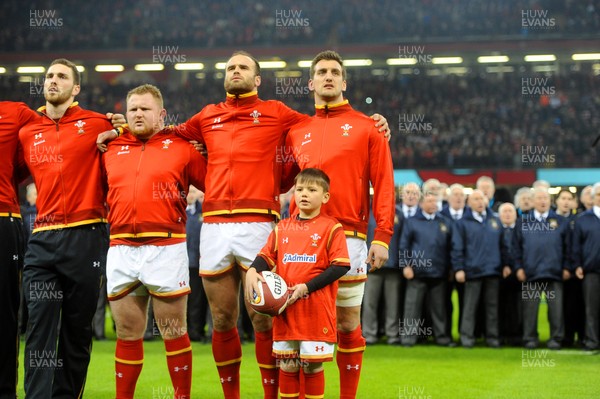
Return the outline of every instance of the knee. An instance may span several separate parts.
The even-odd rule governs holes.
[[[119,322],[116,322],[116,329],[117,337],[122,340],[137,340],[142,338],[145,332],[146,324],[143,320],[138,320],[137,318],[133,320],[123,320]]]
[[[318,363],[312,362],[310,362],[302,368],[305,374],[310,374],[317,373],[323,371],[323,364],[319,362]]]
[[[255,312],[251,312],[250,316],[253,326],[253,327],[256,332],[261,332],[270,330],[272,327],[272,318],[264,315],[259,314]]]
[[[232,308],[233,309],[211,309],[211,313],[213,322],[213,328],[218,331],[227,331],[235,327],[237,323],[238,314],[237,310]]]
[[[290,373],[295,373],[299,371],[300,367],[298,363],[299,363],[299,359],[285,359],[280,362],[280,369],[285,372]]]
[[[353,331],[359,326],[360,322],[360,317],[356,315],[352,314],[347,314],[342,317],[338,317],[337,324],[337,328],[339,332],[348,333]]]

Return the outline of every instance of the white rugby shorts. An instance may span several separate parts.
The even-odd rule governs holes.
[[[203,223],[200,240],[200,275],[204,277],[216,276],[232,269],[236,264],[246,271],[266,243],[269,236],[274,227],[274,222],[237,222],[235,223]]]
[[[354,237],[346,237],[346,241],[350,259],[350,269],[346,275],[339,280],[338,291],[336,301],[336,306],[343,307],[350,307],[361,306],[364,293],[365,281],[353,282],[356,280],[364,280],[366,277],[368,265],[365,263],[368,253],[366,242],[362,239]]]
[[[186,242],[163,246],[146,245],[138,246],[117,245],[110,247],[107,256],[107,291],[109,300],[116,300],[126,295],[145,296],[150,295],[158,297],[175,297],[188,294],[190,290],[189,283],[189,269]]]
[[[273,341],[273,356],[279,359],[295,359],[300,358],[301,360],[317,362],[332,361],[334,352],[335,344],[321,341]]]

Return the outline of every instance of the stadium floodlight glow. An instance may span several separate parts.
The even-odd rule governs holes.
[[[4,67],[0,67],[0,74],[2,74],[6,73],[6,68]]]
[[[81,65],[76,65],[76,69],[81,73],[85,71],[85,67]]]
[[[537,65],[532,67],[533,72],[554,72],[558,71],[558,67],[555,65]]]
[[[294,70],[290,71],[275,71],[275,77],[278,78],[284,78],[288,77],[291,78],[295,78],[302,77],[302,71]]]
[[[441,65],[442,64],[459,64],[463,62],[463,58],[461,57],[433,57],[432,59],[432,63],[435,64]]]
[[[297,62],[298,67],[305,68],[309,68],[311,66],[312,62],[312,60],[301,60]]]
[[[548,54],[544,55],[526,55],[523,59],[527,62],[541,62],[556,61],[556,56],[552,54]]]
[[[220,70],[224,70],[226,66],[226,62],[219,62],[215,64],[215,69]]]
[[[386,64],[391,66],[398,65],[413,65],[417,63],[417,59],[412,57],[408,58],[390,58],[386,60]]]
[[[486,72],[489,73],[503,73],[514,72],[514,67],[510,66],[488,66],[490,67],[486,67]]]
[[[43,66],[21,66],[23,67],[18,67],[16,72],[19,73],[25,74],[29,74],[33,73],[33,74],[37,73],[37,74],[46,72],[45,71],[45,67]]]
[[[465,74],[469,72],[469,68],[465,67],[449,67],[445,69],[445,72],[449,74]]]
[[[123,65],[96,65],[95,67],[95,71],[98,72],[121,72],[125,69]]]
[[[372,66],[372,60],[370,59],[347,59],[343,61],[344,67],[348,67]]]
[[[509,57],[504,55],[495,55],[493,56],[481,56],[477,58],[478,63],[500,63],[507,62],[509,61]]]
[[[200,70],[204,69],[204,64],[202,63],[177,63],[173,66],[175,70]]]
[[[285,61],[259,61],[259,64],[262,69],[274,69],[285,68],[287,64]]]
[[[164,70],[164,64],[155,63],[153,64],[136,64],[133,68],[137,71],[160,71]]]
[[[196,79],[205,79],[206,75],[205,73],[201,72],[195,74]]]
[[[600,60],[600,53],[581,53],[577,54],[573,54],[572,56],[572,60],[577,61],[596,60]]]

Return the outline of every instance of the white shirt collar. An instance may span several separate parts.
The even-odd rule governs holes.
[[[537,210],[534,210],[534,217],[536,220],[545,219],[548,217],[549,212],[547,210],[544,214],[540,214]]]
[[[429,220],[433,220],[435,218],[435,214],[429,214],[423,211],[422,212],[422,213],[428,221]]]
[[[416,212],[416,210],[417,206],[409,206],[405,204],[402,205],[403,212],[406,216],[407,213],[409,216],[413,216]]]
[[[460,218],[462,217],[463,209],[455,210],[454,209],[450,207],[449,210],[451,216],[454,217],[454,215],[458,215],[459,219]]]
[[[600,218],[600,207],[598,206],[593,206],[593,211],[596,216],[596,217]]]

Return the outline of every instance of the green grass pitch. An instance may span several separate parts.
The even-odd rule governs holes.
[[[548,351],[542,346],[536,351],[514,348],[490,349],[480,344],[473,349],[455,348],[442,348],[431,345],[419,345],[409,348],[380,344],[368,347],[365,354],[358,398],[371,399],[444,399],[493,398],[497,399],[530,398],[600,398],[600,356],[571,349]],[[145,342],[145,354],[144,367],[137,385],[136,398],[149,399],[172,398],[172,388],[168,374],[162,341],[158,339],[151,342]],[[94,342],[92,357],[84,397],[95,399],[114,398],[114,333],[110,332],[108,341]],[[221,389],[209,344],[193,343],[193,377],[192,398],[222,398]],[[241,371],[241,398],[262,398],[259,372],[254,355],[254,344],[244,344]],[[326,364],[325,373],[327,398],[339,397],[339,384],[337,366],[334,362]],[[545,340],[548,335],[545,306],[540,307],[540,339]],[[23,367],[20,366],[19,397],[23,397]],[[21,346],[21,363],[24,342]]]

